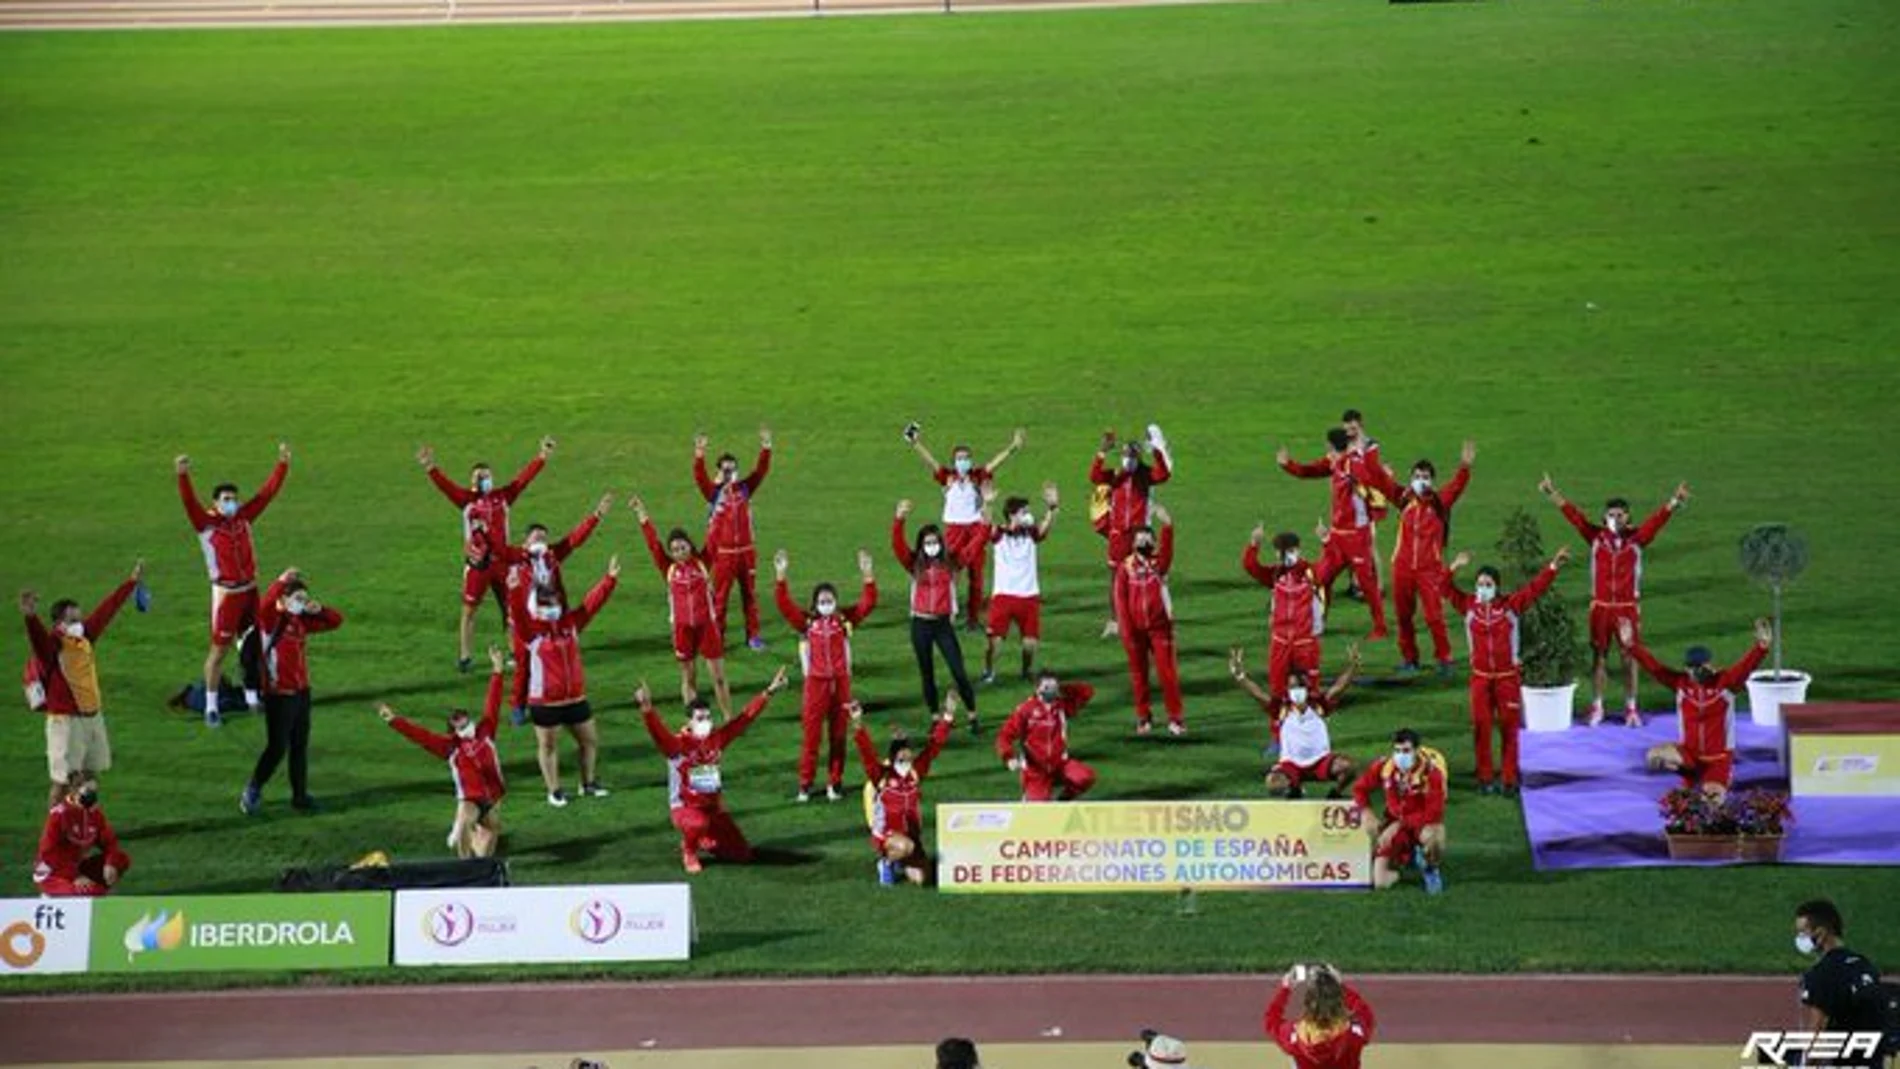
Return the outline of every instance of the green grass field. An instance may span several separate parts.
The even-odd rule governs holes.
[[[255,891],[290,864],[441,855],[449,807],[443,767],[375,721],[376,700],[426,716],[480,695],[454,668],[457,520],[411,459],[426,440],[452,473],[483,457],[510,473],[549,432],[562,448],[518,515],[570,525],[604,489],[643,492],[663,525],[702,516],[687,467],[695,429],[745,455],[762,420],[778,432],[778,465],[757,506],[763,546],[791,549],[796,583],[849,576],[854,546],[872,547],[889,595],[859,642],[859,687],[881,724],[922,718],[885,529],[895,500],[935,495],[897,435],[907,417],[988,453],[1024,424],[1030,445],[1002,479],[1007,492],[1056,479],[1072,504],[1044,555],[1049,662],[1104,689],[1075,746],[1103,775],[1098,797],[1254,797],[1264,722],[1221,671],[1226,647],[1264,643],[1263,594],[1236,567],[1250,527],[1311,529],[1325,492],[1272,469],[1277,443],[1311,455],[1342,406],[1361,406],[1395,464],[1428,454],[1448,470],[1467,435],[1481,450],[1455,540],[1485,557],[1507,509],[1538,507],[1553,547],[1567,532],[1533,492],[1541,471],[1589,507],[1618,492],[1647,507],[1686,477],[1698,496],[1651,553],[1645,631],[1661,652],[1702,640],[1735,655],[1768,598],[1740,576],[1734,543],[1750,523],[1791,519],[1811,536],[1814,563],[1787,600],[1787,654],[1830,699],[1893,698],[1900,688],[1891,399],[1900,388],[1897,8],[1881,1],[1388,5],[1360,0],[1012,16],[542,28],[0,36],[0,441],[9,477],[0,530],[0,590],[97,598],[141,555],[150,561],[155,612],[123,615],[101,648],[118,762],[106,802],[138,862],[126,892]],[[1355,970],[1793,970],[1787,919],[1801,897],[1834,895],[1861,950],[1900,962],[1900,899],[1893,870],[1788,868],[1535,874],[1516,806],[1458,791],[1447,894],[1205,896],[1191,918],[1168,896],[953,898],[878,890],[854,805],[793,805],[793,701],[733,751],[731,803],[753,840],[807,856],[806,864],[709,871],[696,881],[703,941],[690,973],[1270,969],[1318,955]],[[298,450],[288,489],[258,527],[264,568],[298,565],[350,624],[314,641],[316,817],[292,816],[281,777],[257,819],[234,805],[262,735],[249,717],[214,733],[162,707],[202,660],[204,573],[172,488],[171,456],[189,451],[202,481],[258,485],[281,437]],[[673,693],[662,591],[623,509],[570,567],[584,583],[619,549],[628,575],[589,642],[614,797],[555,812],[540,804],[527,732],[507,733],[509,856],[528,883],[676,879],[660,764],[627,706],[638,679]],[[1164,425],[1182,462],[1164,496],[1181,526],[1175,582],[1193,738],[1174,746],[1134,739],[1119,646],[1097,640],[1105,584],[1080,505],[1096,436]],[[1363,757],[1404,722],[1471,767],[1462,686],[1361,689],[1334,729],[1340,749]],[[0,745],[0,892],[26,895],[45,779],[39,720],[17,705]],[[1014,796],[990,747],[958,741],[929,787],[933,801]],[[795,647],[773,613],[770,655],[735,654],[737,686],[755,689]],[[992,720],[1022,695],[1012,684],[983,692]],[[1335,631],[1357,632],[1364,609],[1343,603]],[[1398,661],[1385,643],[1368,651],[1375,674]]]

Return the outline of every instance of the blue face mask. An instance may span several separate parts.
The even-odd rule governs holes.
[[[492,477],[488,476],[482,476],[477,479],[477,487],[480,492],[487,493],[492,491],[493,487]]]
[[[1393,762],[1398,769],[1408,773],[1414,766],[1416,762],[1416,753],[1411,751],[1393,753]]]
[[[217,503],[217,509],[220,514],[227,517],[235,516],[239,510],[239,503],[234,499],[220,499]]]
[[[970,459],[966,457],[959,457],[954,460],[954,466],[957,473],[967,475],[972,469],[972,463]]]

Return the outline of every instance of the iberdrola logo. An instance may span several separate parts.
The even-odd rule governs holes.
[[[148,912],[126,930],[123,941],[130,963],[139,953],[155,950],[171,951],[182,944],[185,933],[185,915],[181,912],[173,913],[161,910],[155,918]]]

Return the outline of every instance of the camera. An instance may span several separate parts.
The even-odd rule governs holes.
[[[921,432],[921,423],[914,420],[906,424],[902,432],[903,438],[907,443],[916,444]]]
[[[1144,1029],[1139,1032],[1142,1048],[1129,1053],[1125,1063],[1133,1069],[1144,1069],[1147,1065],[1147,1049],[1152,1041],[1159,1033],[1153,1029]]]

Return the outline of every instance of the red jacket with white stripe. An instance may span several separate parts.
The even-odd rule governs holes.
[[[1118,464],[1112,468],[1104,463],[1104,457],[1098,453],[1093,460],[1089,475],[1092,484],[1104,485],[1109,488],[1109,509],[1098,528],[1107,535],[1125,532],[1149,523],[1151,488],[1171,479],[1171,469],[1165,452],[1155,451],[1153,465],[1139,464],[1131,471],[1123,471]]]
[[[1474,595],[1459,588],[1454,580],[1447,580],[1446,593],[1455,610],[1464,616],[1469,650],[1469,662],[1473,672],[1481,675],[1498,676],[1517,673],[1519,667],[1520,619],[1523,612],[1547,590],[1557,574],[1556,566],[1546,565],[1523,587],[1507,595],[1501,593],[1489,603],[1480,602]]]
[[[1331,525],[1335,530],[1352,531],[1369,527],[1373,519],[1369,503],[1359,488],[1376,486],[1366,473],[1367,458],[1363,453],[1348,451],[1327,456],[1312,462],[1289,461],[1281,466],[1284,471],[1297,477],[1307,479],[1329,478],[1331,485]]]
[[[849,678],[851,671],[850,634],[877,605],[877,587],[873,580],[865,578],[859,602],[849,606],[840,603],[836,612],[830,616],[810,614],[792,601],[786,580],[780,578],[775,585],[775,599],[780,612],[790,626],[801,635],[800,649],[801,667],[805,678]]]
[[[748,703],[737,717],[717,727],[704,739],[694,738],[689,730],[669,731],[651,704],[641,708],[644,724],[656,747],[668,761],[669,808],[719,809],[722,805],[723,778],[720,766],[724,750],[753,724],[766,709],[771,694],[762,692]]]
[[[1413,574],[1438,572],[1444,568],[1443,550],[1448,540],[1450,512],[1465,491],[1470,477],[1470,466],[1462,464],[1450,480],[1442,487],[1428,489],[1422,496],[1408,485],[1401,488],[1377,464],[1369,464],[1363,469],[1375,488],[1400,507],[1400,527],[1393,558],[1395,569]]]
[[[1666,504],[1660,507],[1633,532],[1614,533],[1592,522],[1571,502],[1565,501],[1561,508],[1565,517],[1590,546],[1593,605],[1623,608],[1635,606],[1639,600],[1644,548],[1652,541],[1673,515],[1673,510]]]
[[[642,521],[642,532],[656,567],[666,580],[668,589],[669,622],[682,626],[701,626],[710,622],[713,615],[713,602],[709,548],[701,548],[697,555],[684,562],[674,561],[660,541],[656,528],[649,519]]]
[[[936,559],[920,558],[913,550],[906,536],[906,524],[904,517],[896,517],[891,528],[892,549],[899,563],[911,576],[909,609],[912,617],[954,617],[957,613],[956,582],[948,547],[946,543]]]
[[[105,863],[122,872],[130,867],[130,858],[123,850],[102,808],[96,806],[90,809],[63,799],[49,811],[40,842],[33,877],[36,885],[50,878],[73,880],[80,876],[80,866],[97,852],[102,855]]]
[[[1690,756],[1711,757],[1732,751],[1734,743],[1734,699],[1732,689],[1745,683],[1761,662],[1770,647],[1757,643],[1736,663],[1723,670],[1709,683],[1699,682],[1688,673],[1667,667],[1658,662],[1647,648],[1639,642],[1629,648],[1630,655],[1658,682],[1674,691],[1679,719],[1681,748]]]
[[[611,575],[603,577],[587,595],[582,605],[567,609],[555,620],[532,618],[524,621],[524,632],[528,653],[528,675],[527,702],[535,706],[553,706],[577,703],[586,699],[585,676],[582,661],[580,636],[614,592],[618,581]]]
[[[280,460],[265,483],[252,498],[242,504],[233,516],[228,517],[202,503],[196,494],[189,472],[178,473],[178,488],[187,516],[197,535],[210,579],[215,585],[231,588],[248,587],[256,582],[256,562],[251,523],[260,517],[282,487],[288,472],[288,463]]]
[[[1242,563],[1244,570],[1258,582],[1272,588],[1270,603],[1270,632],[1279,641],[1294,643],[1307,641],[1323,633],[1323,609],[1318,594],[1315,568],[1310,562],[1302,559],[1292,565],[1278,564],[1267,566],[1260,561],[1259,548],[1250,543],[1243,552]]]
[[[291,613],[278,609],[278,601],[283,595],[285,581],[280,578],[263,593],[257,608],[257,626],[262,644],[264,672],[263,689],[266,694],[285,695],[308,691],[310,684],[305,648],[307,635],[334,630],[342,625],[344,617],[336,610],[326,605],[317,612]]]
[[[490,804],[498,802],[505,796],[506,788],[494,741],[504,689],[502,672],[491,674],[483,715],[476,724],[474,738],[464,739],[451,733],[433,732],[403,717],[396,717],[389,723],[392,728],[438,758],[447,761],[458,800]]]
[[[1173,526],[1168,524],[1157,533],[1157,551],[1151,559],[1132,552],[1117,569],[1112,590],[1116,618],[1123,633],[1160,629],[1172,626],[1172,609],[1166,578],[1171,566],[1174,549]]]
[[[928,775],[931,765],[946,744],[952,728],[952,721],[937,717],[933,722],[926,745],[915,754],[910,772],[900,776],[891,765],[879,756],[868,730],[862,723],[857,726],[854,737],[868,782],[874,785],[874,797],[871,809],[871,835],[880,846],[890,834],[902,834],[918,842],[922,837],[921,782]]]
[[[545,459],[537,454],[507,485],[486,492],[456,484],[432,464],[427,473],[432,482],[461,512],[465,545],[465,563],[471,568],[484,569],[493,564],[493,548],[510,544],[510,507],[545,467]]]
[[[753,470],[743,478],[723,485],[714,481],[708,472],[703,454],[696,454],[694,462],[694,477],[701,494],[710,505],[707,524],[706,545],[710,550],[743,550],[754,546],[754,532],[750,501],[770,472],[771,450],[763,447],[759,453]]]
[[[1024,761],[1034,768],[1049,773],[1057,772],[1068,758],[1067,731],[1068,720],[1092,700],[1095,693],[1091,685],[1084,683],[1062,684],[1057,701],[1047,702],[1037,695],[1031,697],[1010,714],[997,736],[996,752],[1006,762],[1015,755],[1015,747],[1020,742]]]

